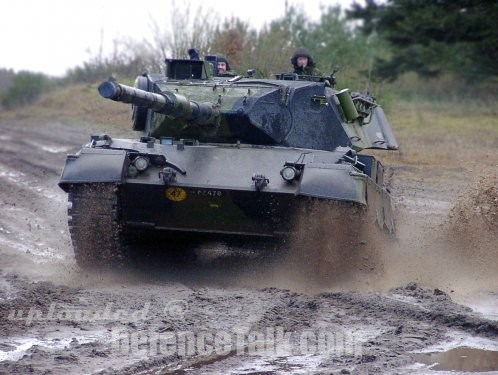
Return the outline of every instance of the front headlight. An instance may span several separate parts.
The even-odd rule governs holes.
[[[149,162],[147,158],[140,156],[139,156],[134,159],[133,163],[137,169],[137,170],[141,172],[147,169],[149,165]]]
[[[280,172],[282,178],[288,182],[290,182],[294,180],[298,174],[298,171],[292,166],[285,166]]]

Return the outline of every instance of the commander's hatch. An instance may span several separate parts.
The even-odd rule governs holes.
[[[182,59],[165,59],[166,67],[166,75],[168,79],[179,80],[205,80],[211,78],[213,75],[213,65],[209,62],[200,60]]]
[[[345,122],[344,127],[354,148],[358,150],[365,149],[385,149],[394,150],[398,149],[398,145],[382,108],[378,105],[373,97],[367,94],[357,93],[349,93],[348,88],[335,93],[335,97],[338,99],[337,103],[342,110]]]

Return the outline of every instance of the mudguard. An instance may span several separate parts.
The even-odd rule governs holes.
[[[310,163],[304,169],[298,194],[306,196],[356,202],[362,204],[366,204],[366,182],[367,176],[361,173],[354,171],[352,167],[347,165]]]
[[[368,204],[372,213],[373,213],[378,224],[381,228],[384,227],[390,232],[393,233],[395,229],[394,212],[391,199],[389,194],[385,188],[381,187],[373,182],[372,180],[367,180],[367,196]]]
[[[64,191],[68,191],[69,185],[73,184],[90,183],[122,183],[124,179],[124,174],[127,157],[126,151],[122,150],[114,150],[83,148],[79,154],[75,155],[68,155],[66,161],[59,184]]]

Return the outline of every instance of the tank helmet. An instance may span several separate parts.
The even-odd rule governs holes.
[[[226,64],[226,70],[229,71],[231,70],[229,63],[225,56],[219,54],[215,56],[217,56],[217,62],[225,62]]]
[[[297,58],[300,57],[304,57],[308,58],[308,66],[313,67],[315,64],[313,59],[307,50],[303,48],[297,48],[294,53],[291,59],[291,64],[295,67],[297,67]]]
[[[196,48],[190,48],[189,50],[188,48],[188,53],[191,60],[200,60],[200,54],[198,49]]]

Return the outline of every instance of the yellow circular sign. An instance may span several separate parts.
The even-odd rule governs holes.
[[[183,189],[178,187],[170,187],[166,189],[165,194],[166,196],[169,200],[177,202],[185,200],[187,196],[187,192]]]

